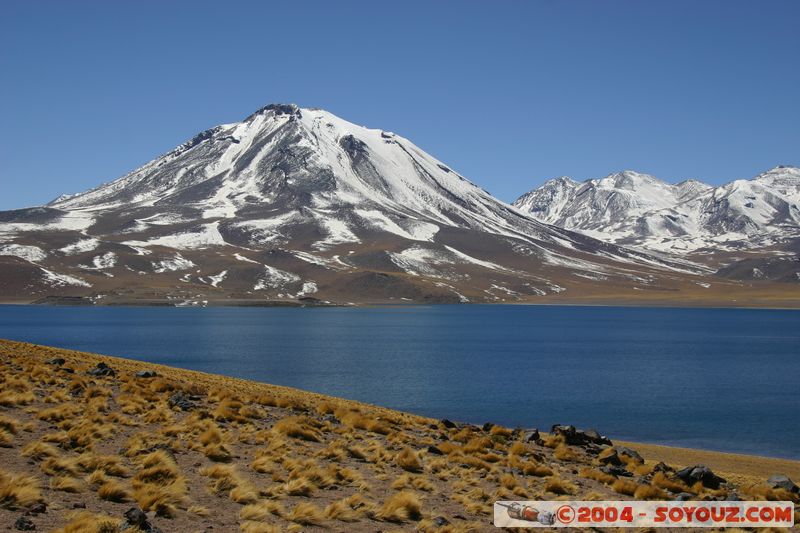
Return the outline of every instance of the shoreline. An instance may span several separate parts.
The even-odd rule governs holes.
[[[217,384],[221,382],[248,387],[264,387],[296,395],[303,395],[319,400],[330,400],[341,401],[361,406],[370,409],[397,414],[421,420],[427,423],[436,423],[436,419],[379,405],[342,397],[337,397],[288,386],[267,383],[150,362],[117,356],[80,351],[0,338],[0,348],[7,344],[33,347],[45,350],[49,353],[61,353],[94,361],[100,361],[126,367],[132,370],[153,369],[199,378],[199,381],[209,381]],[[713,457],[718,457],[717,463],[731,473],[745,472],[749,475],[764,475],[769,468],[787,466],[795,476],[800,479],[800,459],[796,459],[695,448],[689,448],[661,443],[620,440],[609,436],[613,442],[643,450],[645,459],[668,462],[664,458],[678,458],[688,462],[701,459],[711,462]],[[763,468],[755,466],[763,463]],[[546,431],[546,427],[539,430]]]
[[[41,531],[107,533],[128,530],[144,516],[149,525],[173,533],[208,531],[271,533],[279,531],[347,532],[406,531],[441,533],[493,531],[494,500],[790,500],[800,504],[800,495],[766,479],[776,473],[800,480],[800,462],[796,461],[618,441],[567,426],[554,427],[554,433],[439,420],[378,406],[297,389],[135,360],[0,339],[0,525],[27,521]]]
[[[208,305],[198,306],[176,305],[160,302],[147,303],[134,301],[109,304],[98,304],[43,303],[0,300],[0,306],[41,307],[146,308],[196,309],[211,308],[277,308],[308,309],[332,308],[336,309],[349,308],[418,307],[439,306],[522,306],[545,307],[578,307],[666,309],[761,310],[800,311],[800,299],[795,306],[755,305],[721,305],[712,301],[706,304],[701,302],[687,302],[683,306],[670,301],[649,300],[643,301],[602,301],[596,302],[576,301],[528,302],[524,301],[514,302],[466,302],[462,303],[440,302],[401,302],[327,303],[317,304],[294,301],[242,301],[242,303],[233,303],[222,301],[209,301]]]

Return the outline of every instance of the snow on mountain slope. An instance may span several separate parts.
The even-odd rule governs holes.
[[[542,221],[616,243],[654,251],[673,252],[703,251],[711,253],[723,250],[751,249],[768,246],[800,235],[800,169],[793,167],[777,167],[750,180],[737,180],[719,187],[713,187],[694,180],[689,180],[673,185],[644,174],[627,171],[580,183],[564,177],[551,180],[519,198],[513,205]]]
[[[280,205],[284,208],[306,208],[303,219],[306,223],[315,217],[327,226],[333,243],[355,241],[348,229],[351,221],[339,219],[334,211],[345,206],[371,206],[380,213],[370,221],[369,210],[361,208],[360,215],[369,223],[386,226],[385,216],[404,220],[411,216],[435,224],[465,227],[513,236],[540,231],[536,223],[526,220],[406,139],[391,133],[357,126],[323,110],[298,108],[291,105],[270,105],[240,123],[219,126],[206,131],[162,157],[118,180],[82,194],[56,199],[49,207],[65,210],[184,206],[194,207],[203,218],[240,218],[249,207],[264,204]],[[406,233],[415,229],[397,224],[397,230]]]
[[[42,207],[0,213],[0,243],[11,260],[0,260],[20,281],[1,290],[41,297],[66,286],[19,265],[34,258],[29,247],[40,247],[47,255],[41,262],[52,272],[85,280],[90,289],[71,284],[71,294],[90,294],[106,303],[114,298],[150,298],[187,306],[215,299],[292,299],[311,296],[339,301],[383,301],[399,298],[422,301],[498,301],[561,293],[591,282],[582,271],[603,272],[608,284],[629,288],[632,281],[653,287],[673,285],[684,275],[703,275],[703,268],[688,262],[651,255],[602,242],[546,224],[497,199],[403,137],[390,132],[355,125],[324,110],[300,108],[290,104],[270,104],[241,121],[211,128],[123,177],[83,193],[63,195]],[[596,204],[611,203],[643,212],[662,205],[665,186],[653,179],[644,184],[638,175],[623,173],[597,182]],[[571,189],[552,189],[566,207]],[[608,221],[617,221],[616,209],[607,209]],[[582,222],[580,213],[568,214],[564,214]]]

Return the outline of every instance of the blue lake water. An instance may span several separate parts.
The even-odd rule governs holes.
[[[555,422],[595,428],[614,438],[800,459],[800,311],[778,310],[456,305],[385,308],[211,308],[205,309],[0,306],[0,337],[120,356],[290,386],[363,401],[430,416],[479,423],[490,421],[511,426],[548,428]]]

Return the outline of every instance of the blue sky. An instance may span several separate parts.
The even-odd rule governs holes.
[[[714,184],[750,176],[779,164],[800,164],[800,2],[792,1],[435,1],[251,2],[157,1],[117,2],[5,0],[0,7],[0,210],[44,203],[61,193],[80,191],[118,177],[213,125],[242,119],[258,107],[271,102],[294,102],[307,107],[322,107],[352,122],[399,132],[507,202],[558,174],[584,179],[633,168],[674,182],[691,176]]]

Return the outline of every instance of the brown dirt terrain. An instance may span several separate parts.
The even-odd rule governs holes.
[[[0,340],[0,529],[13,531],[17,520],[28,520],[39,531],[88,532],[141,531],[126,524],[125,512],[136,506],[146,511],[148,523],[164,532],[227,531],[492,531],[492,503],[499,499],[670,499],[683,492],[695,499],[723,499],[735,492],[743,499],[798,499],[797,494],[767,487],[763,480],[772,473],[798,474],[798,462],[632,444],[642,455],[596,443],[571,443],[562,435],[542,435],[538,440],[521,430],[453,424],[299,390],[105,356]],[[700,462],[719,469],[729,482],[716,488],[698,482],[689,486],[675,476],[675,469]],[[141,371],[154,371],[156,376],[136,376]],[[101,362],[114,371],[102,371]]]

